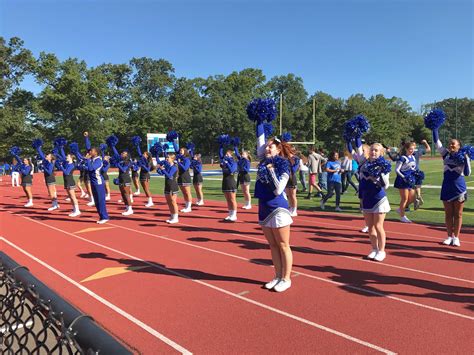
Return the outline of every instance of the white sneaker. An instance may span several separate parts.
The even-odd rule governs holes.
[[[377,254],[378,252],[378,250],[377,249],[373,249],[370,254],[367,255],[367,258],[373,260]]]
[[[291,217],[295,217],[298,216],[297,212],[296,211],[292,211],[290,214]]]
[[[197,206],[201,206],[204,205],[204,201],[202,200],[198,201],[196,203]]]
[[[105,199],[107,201],[111,200],[111,199],[110,195],[107,195]]]
[[[283,292],[287,290],[287,289],[291,287],[291,280],[288,280],[282,279],[273,287],[274,291],[279,292]]]
[[[136,196],[140,195],[140,191],[137,191],[132,194],[135,196]]]
[[[360,232],[365,233],[367,233],[369,229],[368,225],[367,227],[366,225],[364,228],[360,230]]]
[[[453,237],[450,236],[442,242],[442,244],[447,245],[451,245],[453,242]]]
[[[25,204],[24,207],[32,207],[33,206],[33,202],[29,202]]]
[[[75,211],[76,212],[72,212],[70,215],[69,213],[69,217],[76,217],[82,214],[81,213],[80,211]]]
[[[89,199],[89,196],[86,192],[83,197],[85,199]]]
[[[85,205],[87,205],[87,206],[91,207],[95,206],[95,203],[92,201],[91,201]]]
[[[233,222],[237,221],[237,216],[229,216],[228,222],[229,221]]]
[[[69,202],[72,200],[68,197],[64,199],[66,200],[65,201]]]
[[[265,288],[270,290],[271,289],[275,287],[273,286],[275,286],[280,282],[280,278],[274,278],[274,279],[264,285]]]
[[[405,223],[412,223],[412,221],[405,216],[404,215],[401,219],[400,217],[400,222]]]
[[[154,206],[154,203],[153,202],[149,202],[144,206],[146,207],[150,207]]]
[[[98,224],[104,224],[108,222],[110,220],[106,219],[103,219],[96,222]]]
[[[126,211],[122,212],[122,215],[125,216],[132,215],[134,213],[132,208],[128,208]]]
[[[323,200],[321,200],[320,203],[320,208],[323,210],[325,210],[325,204]]]
[[[249,210],[253,207],[252,206],[248,204],[243,206],[242,205],[242,209]]]
[[[453,240],[452,245],[458,247],[460,247],[460,239],[457,237],[453,237]]]
[[[48,211],[52,211],[58,209],[59,207],[59,205],[55,205],[51,206],[49,209],[48,207]]]
[[[166,223],[171,224],[175,224],[179,222],[179,219],[177,218],[174,219],[166,220]]]
[[[335,209],[336,212],[342,212],[342,210],[338,205]]]
[[[374,260],[379,262],[383,261],[386,257],[386,252],[384,251],[378,251],[374,258]]]
[[[223,219],[226,221],[228,221],[231,217],[232,216],[228,216]]]
[[[192,209],[190,208],[183,208],[185,209],[181,209],[180,212],[185,213],[193,212],[192,211]]]
[[[82,191],[80,197],[80,198],[84,198],[86,194],[85,195],[84,191]]]

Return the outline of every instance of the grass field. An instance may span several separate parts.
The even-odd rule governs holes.
[[[444,214],[443,205],[439,198],[440,188],[424,188],[422,191],[424,200],[424,204],[419,210],[410,212],[406,215],[415,222],[437,224],[444,224]],[[439,158],[434,159],[424,159],[421,163],[421,168],[425,173],[425,177],[424,184],[440,186],[442,182],[442,171],[443,167],[442,162]],[[225,200],[221,191],[221,180],[220,176],[211,176],[209,177],[204,177],[204,189],[205,199],[210,200]],[[341,207],[345,213],[354,213],[359,214],[359,200],[351,186],[349,189],[341,198]],[[305,200],[306,193],[301,193],[298,193],[298,208],[304,210],[318,211],[320,199],[315,197],[311,200]],[[400,200],[398,190],[391,186],[387,191],[392,210],[388,215],[387,219],[398,220],[398,215],[395,211]],[[471,197],[465,204],[463,216],[463,226],[474,226],[474,204]],[[151,190],[153,194],[163,194],[163,178],[155,177],[151,181]],[[334,211],[334,197],[326,203],[326,211]],[[474,178],[471,176],[466,178],[467,186],[474,187]],[[242,195],[239,190],[237,197],[240,208],[243,202]],[[256,175],[252,174],[252,183],[251,192],[253,192],[253,188]],[[392,172],[390,178],[391,185],[395,178],[395,173]],[[111,177],[111,185],[112,189],[119,189],[112,183],[113,177],[112,172]],[[216,164],[214,167],[207,167],[207,169],[220,169]],[[467,194],[474,195],[474,190],[470,190]],[[254,198],[253,204],[258,204]],[[58,177],[58,183],[62,180]]]

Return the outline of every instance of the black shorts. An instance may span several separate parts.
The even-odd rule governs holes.
[[[167,178],[165,178],[165,184],[164,193],[165,195],[178,194],[179,190],[179,188],[176,180],[171,180]]]
[[[251,183],[251,178],[249,174],[250,173],[244,172],[239,172],[237,180],[237,185],[250,185]]]
[[[139,172],[137,171],[132,170],[131,175],[132,175],[132,179],[140,178],[139,177]]]
[[[181,175],[178,175],[178,177],[177,181],[179,186],[191,186],[192,184],[191,178],[189,170],[185,170]]]
[[[21,186],[25,187],[26,186],[32,186],[33,175],[22,175],[21,178],[22,181]]]
[[[237,188],[237,185],[233,174],[229,174],[231,175],[224,175],[222,182],[222,192],[236,192]]]
[[[119,181],[119,185],[124,186],[130,186],[131,182],[131,179],[129,174],[127,173],[119,173],[118,179]]]
[[[76,184],[72,175],[66,175],[68,176],[63,176],[64,182],[64,188],[67,190],[71,189],[75,189],[76,188]]]
[[[56,184],[56,180],[54,174],[52,174],[48,176],[44,175],[46,176],[44,176],[46,185],[51,186],[49,185],[54,185]]]
[[[145,171],[142,174],[142,171],[140,171],[139,178],[139,180],[143,182],[145,181],[149,181],[150,179],[150,173]]]
[[[109,177],[107,173],[108,172],[104,172],[102,173],[101,174],[101,175],[104,180],[105,181],[109,181]]]
[[[296,174],[293,174],[293,172],[290,176],[286,186],[286,188],[291,189],[296,189],[297,187],[297,179]]]
[[[196,173],[198,174],[194,174],[193,179],[193,183],[194,185],[198,184],[202,184],[203,182],[203,177],[201,173]]]
[[[90,182],[90,178],[89,173],[88,171],[84,171],[83,182],[84,180],[84,182],[89,184]]]

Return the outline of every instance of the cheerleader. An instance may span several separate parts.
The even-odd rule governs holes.
[[[168,153],[164,162],[159,164],[158,173],[165,176],[164,192],[171,216],[169,220],[166,220],[166,223],[170,224],[174,224],[179,222],[178,214],[177,195],[179,191],[179,188],[177,180],[178,173],[178,169],[175,163],[176,155],[173,153]],[[159,162],[161,160],[156,160]]]
[[[202,185],[203,185],[202,169],[202,165],[201,154],[194,154],[194,144],[189,147],[188,146],[190,155],[193,157],[191,161],[191,167],[193,170],[193,184],[196,194],[197,200],[196,205],[200,206],[204,205],[204,201]]]
[[[25,194],[27,198],[27,202],[23,207],[32,207],[33,205],[32,185],[33,179],[33,166],[30,159],[26,158],[22,159],[18,156],[21,152],[20,148],[16,147],[12,147],[10,151],[13,156],[17,162],[17,168],[21,176],[21,185]]]
[[[397,211],[400,215],[400,221],[403,223],[411,223],[411,220],[408,219],[405,214],[406,207],[415,201],[415,192],[413,188],[414,187],[411,181],[413,175],[416,169],[416,160],[413,154],[415,150],[416,144],[413,142],[406,142],[403,146],[401,153],[396,163],[396,172],[397,176],[395,180],[394,187],[399,189],[400,199],[400,204]]]
[[[248,210],[252,208],[251,201],[250,189],[251,179],[250,175],[251,159],[250,153],[244,150],[243,149],[242,154],[239,154],[239,150],[238,148],[240,140],[238,138],[234,138],[234,151],[235,155],[238,160],[238,170],[237,187],[241,186],[244,198],[245,204],[242,208]]]
[[[87,206],[91,207],[95,206],[94,197],[93,197],[91,184],[89,171],[87,166],[85,166],[83,178],[83,182],[85,186],[87,192],[84,197],[85,198],[90,200],[87,204]],[[90,141],[88,132],[87,131],[83,134],[85,138],[85,144],[87,153],[90,153],[89,152],[91,148],[91,143]]]
[[[61,146],[60,150],[59,159],[57,159],[55,164],[58,170],[63,171],[63,178],[64,188],[66,191],[73,207],[73,211],[68,215],[71,217],[76,217],[81,214],[79,206],[75,192],[76,184],[73,175],[73,173],[76,168],[76,166],[73,160],[73,156],[70,154],[65,155],[63,148]]]
[[[236,193],[237,187],[234,175],[237,170],[237,165],[232,155],[232,151],[228,150],[224,155],[224,144],[229,143],[229,139],[228,135],[222,135],[219,142],[220,142],[219,152],[220,164],[222,171],[223,175],[222,186],[222,191],[224,194],[227,203],[229,214],[224,220],[234,222],[237,220],[237,210]]]
[[[100,172],[103,164],[100,155],[100,150],[94,147],[89,150],[84,160],[84,164],[87,170],[91,186],[91,190],[92,196],[95,202],[95,206],[100,218],[97,222],[99,224],[103,224],[108,222],[109,218],[106,207],[105,194],[105,186],[104,181]],[[81,159],[77,144],[71,149],[76,156]]]
[[[342,188],[341,173],[343,172],[339,158],[339,154],[336,150],[329,155],[329,160],[326,165],[325,170],[328,174],[327,180],[328,184],[327,189],[328,192],[325,197],[320,201],[320,206],[323,211],[325,208],[325,203],[333,196],[335,191],[336,197],[336,204],[335,211],[342,212],[342,210],[340,207],[340,199]]]
[[[131,167],[131,177],[135,191],[132,195],[131,200],[132,203],[133,201],[133,196],[137,196],[141,194],[139,180],[140,182],[140,164],[139,164],[137,159],[133,159]]]
[[[469,176],[471,173],[471,167],[470,160],[472,156],[472,146],[470,155],[468,154],[469,150],[465,147],[461,149],[460,141],[456,139],[451,139],[447,148],[444,148],[439,138],[438,127],[433,130],[433,138],[437,151],[442,155],[444,166],[444,172],[440,198],[443,202],[445,213],[445,220],[448,237],[443,242],[444,245],[460,246],[460,239],[459,239],[462,223],[462,215],[464,207],[464,203],[467,199],[467,190],[464,176]]]
[[[13,158],[12,161],[11,170],[12,168],[11,177],[11,181],[12,187],[19,187],[20,185],[20,174],[19,169],[20,165],[18,160],[15,158]]]
[[[170,131],[167,135],[168,142],[173,143],[174,151],[178,153],[175,157],[177,163],[178,169],[178,177],[177,182],[180,189],[183,195],[185,202],[185,208],[180,210],[180,212],[187,213],[192,212],[192,201],[191,188],[192,182],[190,172],[191,163],[190,156],[188,149],[183,147],[179,148],[176,142],[178,135],[175,131]],[[192,143],[187,145],[191,147],[194,145]]]
[[[153,169],[153,162],[150,153],[146,151],[141,156],[138,162],[140,166],[140,170],[139,177],[140,183],[147,198],[147,202],[144,207],[150,207],[154,206],[151,192],[149,187],[150,177],[150,173]]]
[[[52,206],[47,211],[52,211],[60,207],[57,200],[56,182],[54,172],[55,165],[54,160],[55,158],[52,153],[44,154],[42,150],[43,141],[40,139],[35,139],[33,143],[33,148],[35,148],[39,156],[42,161],[45,183],[47,187],[49,196],[51,198]]]
[[[110,186],[110,179],[108,175],[108,171],[110,167],[110,157],[105,155],[104,151],[108,147],[104,144],[101,144],[100,148],[101,152],[102,162],[102,167],[100,171],[102,177],[104,181],[104,183],[106,194],[105,200],[108,201],[111,199],[110,195],[111,191]]]
[[[415,177],[415,194],[414,209],[417,210],[424,202],[421,192],[421,188],[424,175],[420,170],[420,160],[423,155],[431,153],[431,148],[426,140],[422,140],[421,143],[424,147],[419,147],[414,154],[416,162],[416,171],[418,172]]]
[[[121,213],[124,216],[132,215],[134,213],[132,208],[131,191],[131,186],[132,180],[130,176],[130,171],[132,167],[132,163],[128,151],[123,151],[120,155],[120,159],[117,164],[117,168],[119,169],[118,182],[123,202],[125,206],[125,211]]]
[[[290,227],[292,220],[287,199],[284,192],[291,174],[289,162],[294,163],[294,150],[289,144],[276,137],[265,142],[263,123],[257,123],[257,154],[260,161],[258,168],[255,190],[255,197],[259,199],[259,223],[270,246],[272,259],[275,270],[275,276],[273,280],[265,284],[265,288],[274,290],[281,293],[291,287],[292,252],[290,246]]]
[[[362,204],[362,210],[367,227],[372,248],[372,251],[368,254],[367,258],[381,262],[386,258],[385,246],[386,242],[386,236],[384,228],[384,222],[386,214],[390,211],[390,206],[385,191],[389,185],[389,181],[390,163],[383,159],[384,149],[382,145],[378,143],[371,144],[369,152],[368,158],[365,157],[360,136],[355,139],[356,145],[356,151],[353,157],[358,162],[360,177],[359,194]],[[352,145],[348,141],[348,150],[352,152]]]

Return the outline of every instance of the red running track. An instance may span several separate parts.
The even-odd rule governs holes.
[[[369,249],[367,237],[358,231],[363,223],[359,216],[301,211],[292,228],[292,245],[294,256],[293,286],[281,295],[261,288],[262,284],[273,277],[268,247],[257,224],[255,211],[239,211],[239,223],[224,223],[225,208],[222,202],[209,201],[189,214],[182,214],[178,225],[167,225],[168,210],[162,197],[155,198],[157,205],[151,209],[144,208],[145,197],[137,197],[133,216],[121,217],[123,206],[114,202],[109,204],[110,223],[100,226],[95,223],[95,209],[81,206],[83,213],[78,219],[68,218],[69,205],[63,201],[60,211],[48,212],[49,200],[36,198],[34,208],[26,209],[21,189],[1,185],[2,199],[0,204],[2,249],[69,301],[88,314],[137,353],[149,354],[178,352],[213,353],[434,353],[468,353],[473,344],[474,298],[472,267],[474,248],[473,229],[463,230],[461,249],[439,245],[444,238],[444,231],[438,227],[387,222],[388,256],[384,263],[363,260]],[[125,271],[120,274],[85,280],[107,268]],[[36,184],[35,192],[46,196],[45,188]]]

